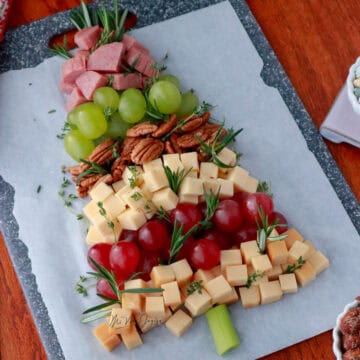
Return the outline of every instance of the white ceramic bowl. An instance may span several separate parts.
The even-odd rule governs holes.
[[[347,85],[347,91],[348,97],[353,109],[356,113],[360,115],[360,104],[358,100],[354,94],[354,88],[353,81],[355,78],[355,72],[356,68],[360,67],[360,57],[358,57],[355,63],[350,67],[347,79],[346,81]]]
[[[342,354],[343,356],[342,349],[341,337],[340,324],[341,320],[347,312],[349,310],[356,307],[360,306],[360,300],[356,300],[351,303],[345,306],[345,307],[342,313],[338,315],[337,319],[336,320],[336,325],[333,330],[333,351],[335,355],[337,360],[342,360]]]

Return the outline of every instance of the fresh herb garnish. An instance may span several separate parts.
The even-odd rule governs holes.
[[[269,220],[267,214],[266,216],[262,206],[258,207],[258,213],[261,220],[255,219],[258,228],[257,233],[257,243],[259,250],[261,254],[266,254],[266,244],[267,240],[272,241],[278,241],[284,239],[288,236],[287,234],[275,236],[271,236],[271,234],[276,227],[284,227],[288,225],[284,224],[279,224],[279,220],[277,217],[272,224],[269,224]]]
[[[78,199],[77,195],[72,194],[68,194],[66,193],[66,189],[72,184],[69,179],[68,179],[64,176],[62,180],[58,194],[64,205],[69,211],[71,213],[76,216],[77,220],[81,220],[83,219],[83,215],[75,212],[72,207],[72,201]],[[64,166],[62,166],[62,171],[64,174],[66,170]]]
[[[128,168],[132,175],[132,177],[128,178],[130,187],[133,188],[137,187],[136,186],[137,180],[138,175],[140,174],[139,171],[136,166],[128,166]]]
[[[89,168],[78,175],[77,178],[76,182],[79,183],[82,178],[85,177],[100,174],[100,175],[104,175],[108,173],[109,172],[100,165],[95,162],[84,160],[86,159],[80,159],[80,161],[90,166],[90,168]]]
[[[264,272],[254,272],[253,274],[249,275],[247,281],[245,285],[248,288],[250,288],[253,282],[256,281],[257,278],[261,278],[266,275],[265,274]]]
[[[56,109],[52,109],[48,111],[48,114],[51,114],[56,112]]]
[[[80,9],[75,9],[71,10],[70,15],[70,20],[75,27],[79,30],[83,29],[84,28],[93,26],[87,6],[84,2],[85,1],[81,1]]]
[[[187,295],[190,295],[197,291],[200,294],[202,294],[202,280],[198,280],[200,281],[195,281],[191,282],[188,288],[187,289]]]
[[[143,198],[143,195],[139,192],[135,192],[130,196],[134,201],[138,201]]]
[[[107,213],[104,207],[103,208],[103,204],[100,200],[98,203],[97,201],[97,205],[99,209],[99,214],[104,217],[105,220],[109,228],[113,230],[115,238],[116,238],[115,233],[115,225],[113,221],[107,216]]]
[[[66,121],[63,126],[61,130],[61,133],[56,135],[57,138],[59,139],[63,139],[68,132],[73,129],[75,129],[77,128],[76,125],[70,123]]]
[[[194,111],[192,115],[190,115],[191,117],[196,116],[201,116],[206,112],[211,111],[214,107],[213,105],[204,101],[194,110]]]
[[[159,206],[161,207],[157,210],[156,215],[158,218],[166,221],[170,223],[171,222],[170,217],[167,211],[161,206]]]
[[[292,265],[288,265],[285,271],[285,273],[294,273],[296,269],[301,269],[303,264],[305,264],[306,261],[300,256],[297,261],[297,263]]]
[[[164,166],[164,170],[168,180],[170,188],[177,194],[178,194],[179,189],[182,182],[187,175],[191,172],[192,168],[191,168],[186,171],[183,169],[178,168],[176,171],[172,171],[169,166]]]
[[[258,186],[256,191],[259,192],[265,193],[271,197],[273,197],[273,195],[272,191],[271,182],[267,183],[266,181],[261,181],[263,182],[259,182]]]
[[[91,276],[93,277],[80,276],[80,278],[76,284],[75,285],[75,289],[77,292],[85,297],[88,295],[88,289],[94,286],[96,286],[96,283],[93,283],[89,285],[86,287],[82,284],[84,283],[91,279],[95,279],[95,277]]]
[[[222,162],[217,155],[223,149],[231,142],[235,140],[236,136],[244,129],[240,129],[236,131],[232,130],[234,129],[229,129],[226,134],[226,135],[222,137],[224,129],[222,125],[216,133],[215,137],[212,143],[206,143],[195,134],[195,138],[199,141],[201,150],[213,163],[219,167],[224,168],[231,168],[235,166],[228,165]]]
[[[168,53],[166,53],[162,59],[158,62],[151,64],[151,67],[158,71],[159,73],[167,69],[167,66],[165,65],[168,59]]]
[[[38,185],[36,192],[39,193],[40,193],[41,189],[42,189],[42,185]]]
[[[51,48],[49,49],[52,54],[62,57],[67,60],[72,58],[74,56],[69,52],[67,50],[67,39],[66,35],[64,35],[63,40],[63,45],[56,45],[56,44]]]
[[[219,202],[220,186],[217,193],[215,194],[211,188],[209,193],[208,194],[205,188],[205,186],[203,186],[203,194],[205,201],[206,205],[206,209],[205,218],[201,223],[202,227],[205,229],[210,228],[212,225],[211,221],[210,221],[214,214],[219,204]]]

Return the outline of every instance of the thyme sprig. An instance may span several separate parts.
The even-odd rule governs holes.
[[[88,289],[96,285],[96,283],[93,283],[85,287],[83,284],[84,283],[91,279],[95,279],[95,277],[92,277],[80,276],[80,278],[76,284],[75,285],[75,289],[77,292],[85,297],[88,295]]]
[[[49,49],[50,51],[53,55],[57,55],[67,60],[72,58],[74,56],[69,52],[67,50],[67,38],[65,34],[63,38],[63,43],[62,45],[58,45],[56,44],[51,48]]]
[[[89,161],[84,159],[80,159],[80,161],[90,166],[91,167],[81,173],[77,176],[76,183],[78,184],[83,177],[85,177],[100,174],[100,175],[104,175],[108,173],[108,171],[100,165],[95,162]]]
[[[77,129],[77,126],[66,121],[63,126],[61,130],[61,133],[56,135],[57,138],[60,139],[64,139],[65,136],[70,130]]]
[[[206,205],[206,209],[205,218],[201,223],[202,227],[205,229],[212,227],[212,224],[210,220],[211,220],[219,204],[219,202],[220,186],[217,193],[215,194],[211,188],[208,194],[206,190],[204,185],[203,187],[203,194],[205,201]]]
[[[172,171],[169,166],[164,166],[164,170],[168,180],[170,188],[177,194],[178,194],[181,184],[185,177],[191,172],[192,168],[192,167],[186,171],[185,169],[180,169],[179,167],[176,171]]]
[[[199,141],[201,150],[209,159],[211,161],[216,165],[222,168],[231,168],[235,166],[228,165],[221,161],[219,157],[217,156],[220,151],[226,147],[229,143],[233,142],[238,134],[242,132],[242,128],[236,131],[232,129],[228,130],[225,136],[222,137],[223,131],[224,129],[222,125],[216,133],[214,139],[210,145],[210,143],[206,143],[195,134],[195,138]]]
[[[167,211],[161,206],[159,206],[161,207],[157,210],[156,215],[158,218],[166,221],[170,223],[171,222],[170,217]]]
[[[166,70],[167,68],[166,63],[168,59],[168,53],[165,53],[164,57],[159,61],[152,64],[151,63],[151,67],[158,71],[159,73]]]
[[[190,295],[197,291],[200,294],[202,294],[202,288],[203,290],[202,282],[204,281],[200,280],[199,281],[195,281],[191,282],[188,288],[187,289],[187,295]]]
[[[99,214],[104,217],[105,220],[108,226],[114,233],[114,238],[116,239],[115,229],[115,225],[113,221],[107,216],[107,213],[104,207],[102,202],[100,200],[97,204],[99,210]]]
[[[137,167],[135,166],[128,166],[128,168],[132,175],[129,179],[128,177],[129,183],[131,188],[135,188],[136,187],[137,179],[140,174],[140,173]]]
[[[64,176],[61,183],[60,188],[58,191],[58,195],[63,202],[64,206],[67,208],[69,212],[76,216],[77,220],[82,220],[84,216],[80,213],[75,212],[73,208],[72,207],[72,201],[78,198],[75,194],[70,193],[70,194],[67,193],[66,188],[72,184],[69,179],[68,179]]]
[[[288,273],[293,273],[296,271],[294,270],[301,269],[303,265],[306,261],[300,256],[297,261],[297,263],[292,265],[288,265],[285,271],[285,273],[290,274]]]
[[[279,224],[279,220],[277,217],[272,224],[269,224],[269,220],[262,206],[258,206],[258,213],[260,218],[260,222],[256,217],[256,223],[258,228],[257,233],[257,243],[259,250],[261,254],[266,254],[266,244],[267,240],[272,241],[276,241],[285,239],[289,235],[285,234],[276,236],[271,236],[271,234],[276,227],[286,227],[286,224]]]
[[[256,281],[257,278],[263,278],[261,277],[265,276],[265,272],[258,272],[258,271],[248,276],[247,281],[245,285],[248,288],[250,288],[253,282]]]

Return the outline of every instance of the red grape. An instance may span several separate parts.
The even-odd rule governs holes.
[[[276,219],[278,219],[278,224],[284,224],[287,226],[276,226],[275,228],[278,233],[281,234],[288,230],[288,224],[287,220],[284,215],[279,212],[273,211],[269,216],[269,224],[273,224]]]
[[[92,269],[97,270],[89,258],[92,258],[95,262],[109,270],[110,269],[109,254],[112,247],[112,245],[111,244],[103,243],[97,243],[89,248],[88,253],[88,262]]]
[[[102,278],[100,278],[97,282],[96,287],[96,291],[97,293],[112,299],[117,300],[117,298],[112,289],[106,280]]]
[[[214,241],[219,247],[222,250],[231,248],[232,244],[232,240],[231,236],[228,235],[230,234],[226,234],[217,229],[213,228],[214,229],[207,230],[202,236],[202,238],[205,238]]]
[[[242,206],[245,199],[246,199],[248,195],[249,194],[243,191],[240,191],[235,193],[234,194],[232,198],[232,200],[234,200],[239,203],[240,206]]]
[[[110,265],[112,269],[116,272],[120,274],[130,274],[136,270],[140,257],[140,252],[136,244],[132,242],[121,241],[112,246],[109,257],[110,261]]]
[[[149,274],[154,266],[160,265],[159,264],[159,260],[160,254],[156,253],[147,252],[145,255],[144,252],[141,256],[137,269],[138,272],[143,272],[143,274],[139,275],[139,277],[146,281],[150,280],[150,278]]]
[[[178,221],[179,226],[183,225],[183,233],[187,232],[195,225],[199,223],[202,219],[201,213],[197,206],[193,204],[186,203],[182,203],[177,205],[177,207],[171,211],[170,216],[172,224],[174,224],[176,219],[177,223]]]
[[[120,235],[120,241],[135,242],[135,244],[138,240],[138,231],[130,230],[123,230]]]
[[[200,211],[200,212],[202,216],[202,218],[205,218],[206,216],[207,207],[206,202],[202,202],[197,205],[197,206]]]
[[[214,241],[207,239],[200,239],[195,241],[189,255],[190,255],[190,260],[193,267],[197,269],[201,269],[208,270],[214,267],[219,264],[220,258],[220,250],[218,246]]]
[[[256,221],[260,222],[261,221],[259,213],[259,209],[262,208],[265,216],[269,216],[273,211],[274,207],[272,198],[266,193],[256,192],[258,193],[253,193],[248,195],[243,204],[243,211],[245,216],[248,221],[252,223],[256,223]]]
[[[176,258],[176,260],[180,260],[185,258],[188,259],[189,257],[189,255],[194,243],[194,238],[191,236],[187,238],[187,239],[180,250]]]
[[[241,246],[239,245],[243,242],[254,240],[258,239],[257,238],[257,226],[252,224],[244,224],[239,230],[234,233],[234,241],[236,245]]]
[[[219,206],[218,206],[212,219],[213,221],[220,230],[227,232],[232,232],[238,229],[241,225],[243,221],[243,216],[240,205],[236,201],[229,199],[220,201]]]
[[[139,235],[138,240],[140,245],[144,250],[153,251],[158,251],[162,249],[166,245],[169,240],[169,234],[166,226],[163,222],[156,220],[151,220],[144,224],[139,230]]]

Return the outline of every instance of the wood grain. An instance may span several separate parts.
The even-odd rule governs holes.
[[[356,31],[358,23],[357,16],[360,12],[360,2],[353,0],[346,1],[340,0],[325,1],[315,0],[290,1],[285,0],[248,0],[249,5],[259,23],[317,127],[322,123],[345,79],[349,67],[360,53],[360,33]],[[46,359],[43,349],[16,276],[11,266],[11,262],[2,238],[0,236],[0,270],[5,276],[4,281],[0,282],[0,313],[2,317],[0,329],[0,357],[6,359]],[[77,5],[80,1],[72,0],[39,0],[35,1],[15,0],[8,26],[16,26]],[[331,333],[327,332],[306,341],[262,358],[268,360],[333,359]],[[360,150],[344,144],[334,144],[327,142],[329,149],[356,196],[360,201]],[[278,334],[274,328],[274,333],[268,336],[286,336],[286,334]]]

